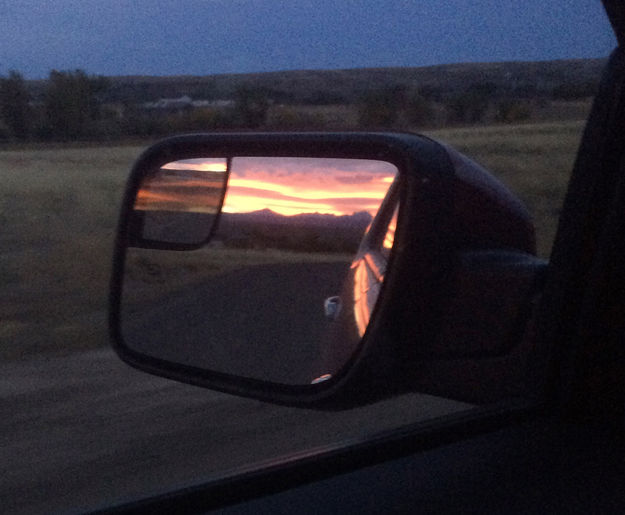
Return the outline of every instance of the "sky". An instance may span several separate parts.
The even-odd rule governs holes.
[[[341,69],[366,67],[419,66],[464,62],[527,61],[607,56],[616,43],[599,0],[208,0],[0,0],[0,76],[14,69],[30,79],[47,77],[50,70],[82,69],[92,75],[203,75],[303,69]]]
[[[223,208],[225,212],[245,212],[268,209],[283,215],[291,215],[303,213],[317,213],[339,215],[350,215],[358,212],[365,211],[374,216],[398,170],[394,165],[383,161],[346,159],[235,157],[232,161],[228,189]]]
[[[397,172],[397,167],[385,161],[349,159],[265,157],[234,157],[232,161],[227,193],[223,208],[225,212],[240,213],[267,209],[283,215],[292,215],[304,213],[317,213],[339,215],[349,215],[364,211],[374,216]],[[226,159],[209,158],[179,161],[165,165],[145,183],[139,191],[135,208],[142,210],[163,210],[205,212],[217,212],[223,186],[223,175],[226,171]]]

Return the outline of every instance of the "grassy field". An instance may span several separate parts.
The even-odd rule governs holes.
[[[3,228],[0,237],[0,358],[11,359],[43,351],[65,353],[78,349],[98,347],[108,344],[106,321],[107,290],[116,220],[125,180],[132,163],[142,150],[141,146],[99,146],[79,148],[57,147],[34,147],[0,151],[0,219]],[[547,256],[555,231],[559,210],[583,125],[580,121],[545,124],[467,128],[429,132],[430,136],[447,142],[486,166],[525,201],[535,217],[541,256]]]
[[[446,142],[486,167],[525,202],[534,218],[536,229],[539,256],[548,257],[554,237],[561,207],[585,122],[577,121],[568,122],[520,125],[514,126],[498,126],[432,131],[427,134],[433,138]]]
[[[139,147],[47,148],[43,147],[0,152],[0,178],[2,185],[0,200],[0,219],[2,223],[0,265],[0,308],[2,323],[0,327],[1,356],[16,357],[44,349],[65,352],[78,348],[100,346],[106,343],[106,303],[113,237],[124,183],[131,164],[141,151]]]

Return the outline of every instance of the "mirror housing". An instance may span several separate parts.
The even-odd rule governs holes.
[[[114,349],[125,362],[146,372],[229,393],[282,404],[328,408],[342,408],[374,401],[407,389],[406,381],[398,380],[398,372],[406,370],[408,364],[441,357],[441,324],[457,296],[458,273],[463,274],[463,255],[482,251],[529,259],[531,273],[522,276],[518,304],[534,289],[534,271],[545,264],[535,258],[534,230],[528,213],[520,201],[481,167],[448,147],[424,136],[388,133],[229,133],[180,136],[165,140],[149,148],[137,161],[128,180],[118,226],[110,293],[110,330]],[[208,157],[219,157],[246,156],[376,160],[391,163],[399,170],[394,193],[399,204],[397,227],[385,272],[379,281],[379,293],[369,310],[358,349],[336,375],[318,378],[307,385],[282,384],[234,375],[180,363],[139,352],[125,342],[120,326],[120,304],[123,293],[125,254],[128,246],[176,250],[196,248],[201,245],[136,238],[130,221],[143,179],[166,163]],[[326,313],[336,311],[337,303],[329,298]],[[473,347],[479,356],[481,345],[473,343]],[[507,339],[500,347],[505,350],[511,344]],[[367,257],[361,251],[356,262]],[[508,266],[498,265],[509,275]],[[211,229],[202,243],[210,239]],[[510,324],[518,324],[516,317]]]

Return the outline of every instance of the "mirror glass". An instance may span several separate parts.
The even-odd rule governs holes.
[[[154,241],[166,244],[199,245],[208,240],[220,209],[227,179],[227,159],[189,159],[167,163],[146,176],[142,181],[136,196],[129,226],[129,238],[139,246],[141,241]]]
[[[209,242],[199,249],[184,251],[139,248],[130,241],[126,254],[120,313],[122,336],[128,348],[161,359],[223,373],[291,385],[311,384],[330,378],[342,368],[358,348],[383,280],[396,217],[396,203],[382,200],[395,189],[396,166],[384,161],[345,159],[266,157],[236,157],[204,160],[195,159],[191,168],[180,162],[165,165],[167,181],[161,178],[161,171],[140,188],[134,211],[140,210],[144,197],[156,199],[172,223],[155,223],[161,209],[144,210],[148,218],[154,217],[154,227],[143,231],[153,239],[184,242],[208,233],[203,225],[188,215],[205,214],[215,218],[220,204],[218,186],[221,177],[228,176],[223,208]]]

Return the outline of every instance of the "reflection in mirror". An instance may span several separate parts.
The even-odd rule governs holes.
[[[392,186],[387,195],[385,203],[379,210],[368,237],[363,240],[356,258],[352,263],[353,277],[354,314],[358,335],[362,338],[369,323],[371,315],[377,301],[386,272],[390,255],[390,251],[393,246],[399,208],[396,192]]]
[[[130,349],[165,360],[234,375],[284,384],[309,384],[332,378],[356,352],[383,279],[384,243],[368,242],[380,218],[386,234],[394,204],[383,217],[377,212],[398,170],[387,161],[317,158],[234,157],[229,160],[203,160],[213,166],[219,161],[222,177],[227,168],[228,186],[218,226],[209,242],[200,249],[185,252],[131,247],[127,248],[121,311],[122,337]],[[180,186],[167,191],[157,180],[140,191],[137,207],[148,197],[168,198],[175,189],[176,205],[194,206],[184,213],[208,212],[215,215],[216,186],[200,192]],[[173,239],[196,229],[175,226],[172,236],[165,225],[150,235]],[[379,257],[377,275],[368,275],[371,266]],[[196,168],[202,160],[194,160]]]
[[[130,237],[135,241],[147,240],[173,244],[200,245],[208,239],[221,206],[227,178],[227,159],[189,159],[167,163],[142,179],[131,214]]]

